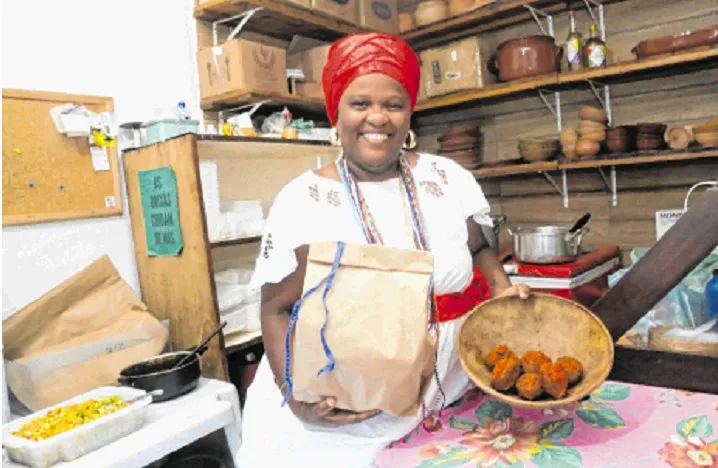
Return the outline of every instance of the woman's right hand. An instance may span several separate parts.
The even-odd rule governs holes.
[[[295,416],[305,422],[316,425],[328,427],[336,427],[363,422],[381,413],[381,410],[373,410],[362,412],[356,412],[345,410],[335,408],[336,399],[331,397],[327,397],[316,403],[307,403],[294,400],[290,400],[288,404]]]

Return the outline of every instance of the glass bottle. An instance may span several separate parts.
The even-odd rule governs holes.
[[[581,34],[576,31],[575,22],[575,15],[573,9],[569,10],[570,30],[566,40],[564,54],[566,58],[569,72],[583,68],[584,64],[582,49],[582,42],[583,38]]]
[[[599,37],[596,24],[591,24],[589,28],[589,37],[586,42],[584,48],[584,53],[586,65],[589,68],[600,68],[606,66],[606,62],[607,52],[605,43]]]

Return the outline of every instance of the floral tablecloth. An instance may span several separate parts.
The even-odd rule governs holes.
[[[440,417],[430,417],[414,431],[382,452],[375,462],[378,467],[410,467],[425,468],[472,467],[519,468],[526,467],[555,468],[594,467],[718,467],[718,396],[693,393],[645,386],[608,382],[592,393],[589,399],[562,409],[541,411],[517,409],[484,394],[478,389],[472,390],[460,401],[445,410]]]

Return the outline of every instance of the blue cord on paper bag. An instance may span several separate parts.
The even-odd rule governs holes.
[[[303,301],[309,296],[318,290],[322,284],[326,284],[323,294],[323,301],[326,315],[324,323],[320,331],[320,337],[325,354],[329,363],[318,371],[318,376],[326,372],[330,372],[334,369],[336,362],[335,358],[326,340],[325,332],[328,320],[329,312],[326,300],[329,292],[333,284],[345,246],[345,242],[338,242],[334,260],[330,272],[327,277],[321,280],[317,285],[310,289],[294,304],[285,336],[285,357],[284,380],[287,390],[282,403],[282,407],[287,403],[293,392],[293,382],[291,376],[291,334],[297,322],[300,308]]]

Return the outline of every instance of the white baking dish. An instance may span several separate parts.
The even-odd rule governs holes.
[[[44,416],[52,409],[91,399],[117,395],[125,401],[146,393],[142,390],[133,389],[128,387],[99,387],[89,392],[3,425],[2,442],[11,460],[36,468],[47,468],[61,461],[71,461],[100,448],[139,429],[145,423],[146,407],[152,402],[150,397],[133,402],[130,406],[40,442],[11,435],[30,420]]]

